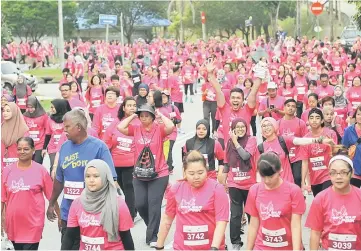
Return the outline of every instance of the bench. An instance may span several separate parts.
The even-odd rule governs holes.
[[[45,84],[47,84],[47,83],[52,81],[54,78],[52,77],[42,77],[42,79],[43,79]]]

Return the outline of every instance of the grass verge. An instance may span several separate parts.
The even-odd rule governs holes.
[[[35,75],[39,80],[40,82],[42,77],[50,77],[54,78],[53,81],[60,81],[60,80],[62,77],[62,70],[60,69],[38,68],[40,69],[34,69],[24,72],[26,73]]]
[[[40,102],[46,112],[50,112],[51,102],[53,100],[40,100]]]

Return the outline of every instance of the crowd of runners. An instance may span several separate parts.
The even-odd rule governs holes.
[[[361,250],[361,38],[350,48],[343,48],[338,41],[283,37],[267,41],[261,36],[248,47],[241,38],[233,37],[224,41],[212,37],[208,42],[200,41],[182,44],[174,40],[157,39],[147,45],[142,39],[123,47],[116,41],[107,44],[102,41],[88,42],[72,41],[65,44],[66,62],[58,88],[62,98],[52,100],[50,111],[46,111],[20,75],[12,93],[2,93],[1,173],[2,231],[17,250],[37,250],[42,237],[45,220],[56,221],[61,232],[61,250],[135,250],[135,245],[130,231],[138,214],[147,226],[145,234],[146,243],[157,250],[163,250],[167,236],[175,218],[174,250],[240,250],[247,235],[246,250],[304,250],[302,233],[306,227],[311,229],[309,240],[309,250]],[[197,98],[202,100],[203,112],[195,126],[195,135],[186,141],[181,153],[172,150],[178,135],[183,134],[182,119],[187,112],[183,103],[193,103]],[[29,48],[20,44],[21,59],[37,48],[43,48],[35,58],[37,63],[46,62],[46,56],[52,56],[47,43],[40,46],[35,43]],[[182,153],[183,177],[173,184],[168,183],[175,165],[172,157]],[[2,51],[3,60],[16,60],[16,51],[10,43]],[[310,192],[314,197],[304,226],[301,221],[306,209],[305,197]],[[46,153],[50,159],[50,172],[42,165]],[[230,224],[230,243],[226,243],[226,227]],[[162,216],[162,200],[166,198],[166,208]],[[56,202],[62,194],[61,206]],[[45,197],[50,203],[45,208]],[[246,234],[243,228],[248,225]]]

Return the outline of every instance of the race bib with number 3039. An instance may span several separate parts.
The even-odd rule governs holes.
[[[356,248],[357,235],[340,234],[336,234],[330,233],[329,235],[328,246],[328,250],[338,251],[349,250],[355,250]]]

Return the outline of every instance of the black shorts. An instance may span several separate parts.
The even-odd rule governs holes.
[[[180,113],[184,113],[184,110],[183,103],[174,102],[174,104],[178,109]]]

